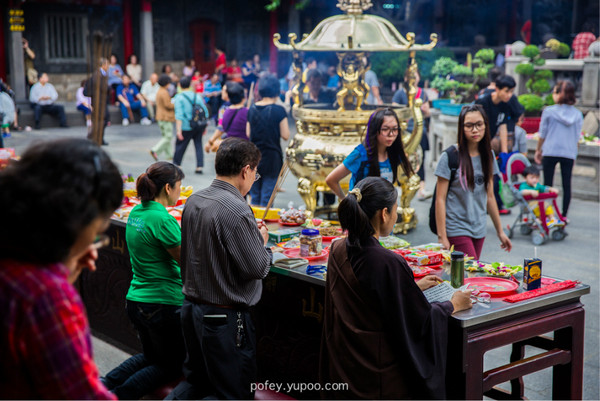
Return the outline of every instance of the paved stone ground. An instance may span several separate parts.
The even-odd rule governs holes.
[[[600,212],[599,203],[572,199],[569,217],[571,222],[568,231],[570,235],[562,242],[550,241],[536,250],[543,263],[544,275],[578,280],[591,286],[591,293],[581,298],[587,313],[585,327],[585,357],[583,399],[600,399],[599,380],[599,325],[600,309],[598,292],[600,259],[599,235],[600,231]],[[156,123],[146,128],[134,123],[128,127],[114,125],[106,129],[106,139],[110,144],[104,148],[118,165],[123,173],[130,173],[137,176],[153,162],[147,150],[161,137]],[[517,233],[513,239],[513,251],[505,254],[500,248],[491,222],[488,218],[488,234],[481,257],[490,261],[503,261],[510,264],[521,264],[524,258],[533,256],[535,251],[530,239]],[[15,147],[20,154],[33,140],[44,140],[57,137],[85,137],[85,127],[73,127],[68,129],[50,128],[45,130],[15,133],[5,141],[6,147]],[[195,190],[208,186],[214,177],[214,154],[205,155],[205,171],[203,175],[194,174],[195,158],[192,145],[185,154],[182,167],[187,176],[184,180],[184,185],[193,185]],[[525,377],[526,397],[533,399],[549,399],[551,395],[551,370],[548,369]],[[414,244],[431,242],[437,240],[427,226],[429,201],[421,202],[414,200],[412,204],[421,220],[416,228],[403,238]],[[96,360],[103,375],[127,357],[125,353],[95,338],[94,343]],[[279,193],[275,202],[275,207],[286,207],[289,200],[301,205],[301,200],[296,190],[297,179],[290,174],[283,186],[284,192]],[[486,354],[485,368],[489,369],[509,362],[510,347],[502,347]],[[427,188],[432,189],[434,185],[433,168],[428,168],[427,173]],[[512,224],[515,215],[502,217],[503,225]],[[528,349],[528,356],[533,355],[534,349]],[[213,132],[214,127],[209,127],[207,135]]]

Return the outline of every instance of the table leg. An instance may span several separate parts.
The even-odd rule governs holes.
[[[555,331],[554,336],[554,341],[557,347],[571,351],[571,362],[563,365],[557,365],[553,367],[553,390],[552,388],[553,399],[569,399],[573,400],[582,399],[583,373],[584,329],[585,313],[582,308],[570,317],[572,321],[571,326]]]
[[[517,399],[523,399],[524,395],[524,382],[522,377],[519,377],[510,381],[511,385],[511,396]],[[512,352],[510,356],[510,362],[516,362],[523,359],[525,355],[525,342],[518,342],[513,344],[512,348]]]
[[[474,400],[476,399],[481,400],[483,397],[483,366],[484,354],[486,350],[484,346],[482,350],[478,345],[482,343],[478,343],[467,352],[466,359],[465,384],[466,384],[465,393],[465,399],[470,400]]]

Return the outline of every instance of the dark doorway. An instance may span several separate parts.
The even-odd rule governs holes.
[[[215,71],[215,56],[214,52],[215,40],[215,21],[199,19],[191,22],[190,25],[190,31],[192,42],[193,57],[195,61],[197,69],[203,74],[209,74]]]

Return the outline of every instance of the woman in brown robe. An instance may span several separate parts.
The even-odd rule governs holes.
[[[325,298],[325,316],[321,348],[320,375],[322,383],[348,383],[348,391],[325,392],[323,396],[327,398],[399,399],[404,398],[428,399],[445,397],[445,375],[448,316],[454,312],[471,308],[470,292],[456,292],[450,301],[429,304],[421,291],[437,284],[440,279],[434,276],[428,276],[415,283],[412,271],[402,257],[382,247],[378,240],[380,235],[389,235],[397,218],[397,193],[392,184],[380,177],[368,177],[359,182],[339,206],[338,213],[342,228],[348,232],[347,239],[334,242],[329,256]]]

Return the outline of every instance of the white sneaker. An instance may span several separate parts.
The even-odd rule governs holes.
[[[122,121],[122,125],[124,126],[128,126],[130,122],[129,121],[127,118],[124,118]]]
[[[141,119],[140,124],[142,125],[146,125],[144,126],[151,125],[152,123],[150,119],[149,121],[149,119],[145,117]]]

